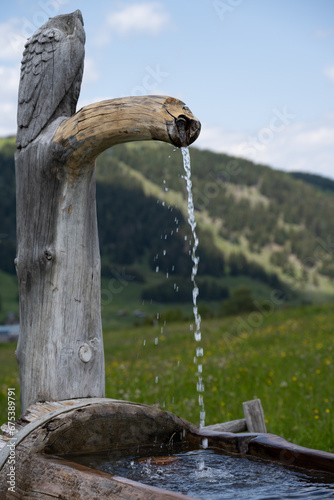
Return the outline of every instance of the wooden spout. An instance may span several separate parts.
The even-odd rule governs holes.
[[[79,169],[85,164],[92,164],[97,156],[106,149],[120,143],[143,140],[158,140],[171,143],[179,147],[189,145],[196,140],[200,132],[200,123],[193,115],[189,109],[183,102],[173,98],[164,96],[142,96],[119,98],[95,103],[85,107],[59,125],[54,135],[53,142],[61,145],[71,151],[67,163],[70,168]],[[179,121],[183,123],[182,132],[178,125]]]

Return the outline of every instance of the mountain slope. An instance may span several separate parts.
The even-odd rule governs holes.
[[[331,195],[320,191],[302,180],[294,179],[288,174],[241,159],[192,148],[191,155],[194,201],[200,227],[205,228],[212,237],[215,244],[225,255],[225,259],[236,252],[241,252],[249,259],[265,267],[267,271],[276,272],[293,288],[308,288],[316,293],[319,289],[333,290],[332,278],[334,277],[333,256],[334,245],[329,236],[334,233],[334,221],[331,215],[334,208],[334,201]],[[133,171],[140,172],[143,189],[148,182],[160,187],[160,197],[170,203],[175,202],[186,217],[186,197],[180,152],[167,145],[154,143],[135,143],[117,147],[105,152],[98,161],[98,175],[103,177],[104,182],[112,182],[113,174],[112,164],[122,162]]]
[[[306,183],[310,184],[319,189],[328,193],[334,193],[334,180],[318,175],[304,172],[291,172],[290,175],[297,179],[303,180]]]
[[[300,179],[294,179],[291,175],[241,159],[191,148],[193,193],[200,241],[198,252],[200,259],[199,273],[202,277],[202,299],[212,300],[226,297],[226,286],[231,289],[244,278],[247,283],[261,283],[266,287],[261,296],[267,296],[275,289],[282,290],[287,298],[302,294],[312,300],[327,300],[334,296],[334,269],[333,254],[334,244],[328,236],[334,234],[334,222],[331,216],[334,209],[334,197]],[[143,142],[120,145],[107,151],[99,157],[97,164],[97,203],[102,264],[102,276],[111,278],[115,269],[130,269],[130,274],[145,288],[144,295],[151,293],[156,298],[158,284],[161,288],[166,275],[174,278],[173,283],[178,286],[189,278],[192,265],[190,255],[192,242],[188,224],[186,189],[180,151],[163,143]],[[0,269],[15,275],[13,261],[15,254],[15,221],[14,138],[0,140],[0,187],[2,195],[0,199]],[[170,293],[169,300],[181,301],[181,293],[177,296]]]

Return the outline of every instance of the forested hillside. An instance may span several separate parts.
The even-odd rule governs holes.
[[[323,191],[334,193],[334,180],[329,179],[325,177],[319,175],[300,172],[292,172],[291,174],[294,178],[303,180],[304,181]]]
[[[15,142],[14,138],[10,139],[4,139],[0,140],[0,229],[0,270],[10,274],[15,274],[15,269],[14,262],[16,247],[16,218],[15,195],[15,169],[14,162]]]
[[[334,205],[334,198],[324,190],[317,189],[302,179],[294,179],[291,175],[241,159],[192,148],[191,153],[194,201],[201,227],[206,230],[206,234],[214,237],[214,244],[224,253],[225,271],[234,273],[241,268],[248,268],[257,263],[270,272],[277,272],[283,279],[300,281],[316,285],[323,277],[328,286],[334,276],[333,253],[334,243],[330,237],[334,232],[334,220],[332,216]],[[114,164],[121,164],[133,175],[133,179],[145,188],[147,181],[160,188],[160,197],[170,203],[179,203],[179,209],[186,196],[182,173],[180,153],[167,145],[142,143],[119,146],[106,152],[99,160],[98,174],[100,179],[107,183],[112,181]],[[322,185],[330,190],[332,181],[323,179]],[[138,177],[132,172],[137,171]]]
[[[330,180],[299,176],[298,180],[291,175],[241,159],[191,148],[193,194],[198,223],[201,291],[201,300],[224,300],[243,276],[250,283],[261,283],[267,291],[279,288],[287,301],[297,297],[309,300],[329,300],[334,295],[333,225],[334,199]],[[121,145],[107,151],[99,157],[97,164],[97,203],[103,278],[110,278],[118,270],[125,269],[134,281],[142,284],[142,298],[147,300],[151,295],[156,301],[175,302],[190,300],[189,278],[192,264],[190,256],[192,242],[187,221],[187,202],[181,155],[179,150],[162,143],[143,142]],[[2,139],[0,143],[0,270],[15,276],[15,212],[14,139]],[[174,279],[166,284],[166,276]],[[152,282],[152,273],[157,273]]]

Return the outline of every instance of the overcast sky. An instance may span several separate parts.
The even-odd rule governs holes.
[[[3,0],[0,18],[0,136],[14,135],[16,128],[17,94],[21,57],[25,40],[50,17],[80,9],[83,14],[87,36],[85,70],[79,106],[105,99],[129,95],[161,94],[173,96],[184,101],[203,124],[201,135],[195,144],[199,147],[240,156],[284,170],[312,172],[334,178],[334,0],[163,0],[159,1],[131,0]]]

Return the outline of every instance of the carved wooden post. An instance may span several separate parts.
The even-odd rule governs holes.
[[[19,94],[16,165],[17,199],[17,256],[16,261],[20,300],[20,335],[17,351],[20,377],[22,413],[32,403],[38,400],[58,400],[82,397],[103,397],[105,376],[100,304],[100,260],[97,229],[95,194],[95,159],[104,150],[118,143],[137,140],[161,140],[179,146],[192,143],[199,135],[200,125],[183,102],[169,97],[159,96],[130,97],[104,101],[87,106],[74,114],[79,93],[83,68],[85,34],[80,10],[71,14],[53,17],[28,40],[23,56]]]

